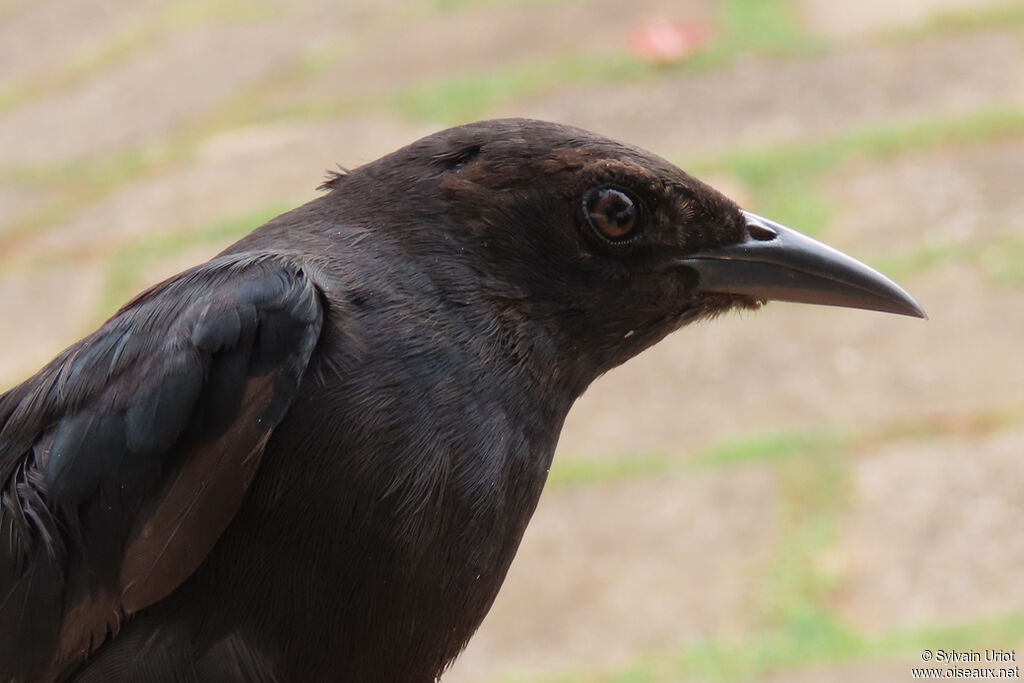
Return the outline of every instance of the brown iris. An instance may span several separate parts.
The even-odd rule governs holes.
[[[637,224],[637,211],[633,200],[624,192],[610,188],[603,188],[590,193],[586,200],[585,206],[588,220],[593,227],[605,238],[614,241],[621,241],[631,236]]]

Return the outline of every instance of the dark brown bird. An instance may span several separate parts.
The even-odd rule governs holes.
[[[101,682],[434,681],[461,650],[493,602],[540,495],[565,415],[591,381],[689,322],[737,307],[754,308],[770,298],[924,315],[899,287],[851,258],[751,213],[657,156],[578,129],[530,120],[496,120],[445,130],[325,183],[326,195],[268,222],[212,260],[150,288],[28,380],[0,397],[0,680]]]

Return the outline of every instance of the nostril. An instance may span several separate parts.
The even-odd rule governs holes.
[[[753,222],[748,222],[747,224],[748,232],[751,238],[758,241],[770,241],[778,237],[778,233],[772,229],[762,224]]]

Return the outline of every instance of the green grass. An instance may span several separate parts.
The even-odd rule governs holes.
[[[708,173],[726,173],[740,179],[751,192],[751,209],[809,234],[818,235],[824,232],[833,213],[833,209],[818,187],[819,180],[854,159],[883,161],[905,153],[918,153],[951,146],[987,143],[1024,133],[1024,109],[1017,106],[1002,106],[955,117],[931,117],[906,123],[869,125],[848,130],[817,140],[784,143],[767,147],[733,151],[714,158],[681,161],[680,165],[699,176]]]
[[[856,129],[819,142],[789,144],[758,150],[745,150],[695,164],[734,173],[752,189],[752,208],[812,234],[821,234],[831,218],[832,209],[814,185],[819,176],[855,155],[879,157],[950,143],[980,141],[1024,130],[1024,111],[1013,107],[985,111],[957,119],[937,119],[914,124]],[[45,231],[117,188],[124,181],[166,166],[185,157],[205,137],[238,125],[285,119],[327,118],[358,110],[372,111],[377,104],[356,95],[326,102],[300,101],[276,111],[267,104],[273,91],[298,79],[307,79],[323,72],[347,52],[339,47],[315,49],[297,62],[268,77],[267,82],[247,89],[185,131],[176,133],[158,145],[120,151],[98,160],[75,164],[15,170],[6,174],[9,182],[59,183],[61,192],[59,200],[11,226],[7,236]],[[623,54],[590,54],[516,65],[490,73],[466,73],[438,82],[413,86],[388,96],[385,103],[413,119],[453,122],[483,117],[501,103],[540,94],[566,83],[617,82],[660,77],[664,70],[641,63]],[[793,18],[791,4],[778,0],[730,0],[721,6],[717,42],[677,69],[711,68],[743,51],[770,52],[777,48],[804,49],[812,43]],[[235,3],[221,0],[211,5],[185,0],[166,10],[173,21],[189,25],[218,20],[253,18],[268,10],[263,4],[241,11]],[[65,80],[84,78],[123,59],[142,47],[141,34],[114,41],[97,54],[82,56],[66,69]],[[15,90],[0,94],[0,110],[6,96],[11,106],[28,96]]]
[[[854,159],[883,160],[900,154],[925,151],[946,146],[986,143],[1024,133],[1024,110],[1015,106],[984,110],[958,118],[942,117],[895,125],[880,125],[849,130],[821,140],[789,143],[758,149],[740,150],[709,159],[685,161],[680,164],[698,175],[711,172],[731,174],[744,182],[751,192],[750,208],[810,234],[823,234],[834,211],[816,186],[820,178]],[[42,232],[69,218],[78,210],[105,197],[126,182],[189,159],[199,142],[214,130],[224,128],[205,121],[158,144],[126,149],[92,161],[44,166],[26,166],[6,171],[2,180],[12,184],[46,184],[57,187],[61,194],[53,203],[11,225],[0,238],[0,250],[5,250],[24,235]],[[1016,286],[1022,279],[1020,260],[1008,259],[989,249],[980,261],[996,281]],[[908,258],[910,265],[895,263],[895,269],[920,268],[943,261],[953,250],[927,246],[923,252]],[[456,104],[426,99],[416,105],[424,108],[439,107],[451,113]],[[1019,245],[1013,242],[1011,254],[1019,254]],[[478,96],[487,99],[486,91]]]
[[[958,117],[926,118],[916,122],[859,127],[819,140],[739,150],[712,158],[681,164],[698,175],[707,170],[734,175],[747,185],[751,195],[750,208],[813,235],[823,235],[835,211],[819,187],[820,178],[853,159],[882,160],[900,154],[938,148],[947,145],[984,143],[1024,132],[1024,108],[1008,106],[989,109]],[[267,93],[280,85],[324,71],[344,53],[338,48],[312,50],[306,57],[272,75],[266,83],[247,90],[185,130],[175,132],[158,143],[124,150],[87,162],[18,168],[5,172],[4,181],[15,183],[56,185],[57,200],[21,218],[0,236],[0,251],[8,251],[23,236],[46,231],[121,187],[126,181],[161,171],[188,158],[203,138],[243,123],[258,123],[270,116],[277,118],[325,117],[356,109],[373,110],[374,103],[353,98],[329,102],[299,102],[285,111],[266,111]],[[568,82],[607,82],[659,77],[662,71],[621,54],[571,56],[552,62],[515,65],[492,74],[465,74],[442,82],[413,87],[391,96],[390,103],[412,118],[449,121],[477,118],[507,99],[536,94]],[[796,38],[800,30],[784,1],[732,0],[722,5],[718,43],[705,56],[678,68],[700,68],[701,59],[712,61],[741,49],[768,50],[776,44],[809,44]],[[989,249],[979,261],[995,282],[1017,286],[1024,277],[1020,263]],[[103,54],[82,58],[72,71],[81,75],[122,58],[138,47],[138,42],[115,43]],[[200,12],[191,0],[175,5],[183,21],[206,21],[235,11],[226,0]],[[917,269],[949,258],[950,250],[927,248],[907,259]],[[1015,243],[1009,254],[1020,253]]]
[[[756,212],[813,237],[822,236],[836,211],[819,187],[818,178],[784,174],[776,180],[756,185],[748,185],[752,196],[752,206],[756,208]]]
[[[841,537],[844,514],[848,504],[850,454],[876,444],[902,438],[939,438],[947,434],[983,434],[1022,423],[1024,407],[1023,403],[997,412],[889,425],[859,434],[837,430],[822,432],[778,432],[727,440],[696,456],[689,464],[673,464],[667,456],[640,456],[634,465],[601,463],[588,472],[579,462],[558,476],[559,466],[552,471],[556,484],[575,484],[693,471],[697,468],[765,463],[775,471],[778,505],[764,514],[774,514],[778,531],[771,557],[759,573],[762,581],[754,626],[744,637],[697,640],[673,649],[642,654],[622,668],[608,671],[581,669],[542,679],[550,683],[604,683],[682,681],[694,680],[727,683],[762,679],[783,672],[860,660],[905,659],[907,667],[919,666],[922,649],[1012,647],[1024,637],[1024,614],[1016,613],[975,622],[924,629],[899,629],[873,635],[846,624],[832,605],[840,579],[824,560]],[[510,676],[505,681],[537,680],[536,676]]]
[[[180,29],[219,24],[258,23],[272,20],[280,16],[281,6],[277,3],[266,0],[182,0],[166,8],[162,14],[160,23],[172,29]]]
[[[658,683],[670,681],[705,681],[713,683],[735,683],[762,679],[781,672],[860,661],[896,661],[905,666],[908,679],[911,667],[928,666],[921,663],[920,654],[925,649],[981,650],[991,648],[1013,649],[1024,636],[1024,614],[1013,613],[1001,616],[933,627],[891,630],[880,634],[868,634],[844,625],[832,619],[822,619],[807,623],[804,630],[785,633],[756,634],[744,639],[709,640],[690,644],[675,651],[651,653],[615,671],[580,670],[543,678],[543,683],[616,683],[627,681]],[[538,679],[510,676],[505,679],[508,683]]]
[[[881,443],[904,439],[925,439],[952,436],[978,437],[1024,423],[1024,404],[1003,406],[997,411],[981,411],[960,415],[944,415],[872,425],[869,429],[855,429],[836,426],[754,433],[726,439],[686,457],[659,452],[626,454],[596,458],[574,458],[556,457],[549,474],[547,485],[550,490],[562,488],[666,476],[682,476],[711,468],[744,466],[751,464],[769,464],[773,466],[787,466],[792,461],[802,463],[806,457],[819,458],[825,454],[832,457],[872,448]]]
[[[515,63],[503,68],[462,72],[437,80],[418,83],[381,95],[350,92],[338,97],[314,98],[275,105],[273,95],[292,84],[308,80],[324,72],[353,51],[351,46],[318,47],[294,64],[271,76],[250,92],[240,94],[235,105],[227,107],[218,115],[224,126],[280,120],[305,120],[330,118],[358,111],[370,111],[384,107],[410,119],[435,123],[454,124],[485,117],[501,104],[541,95],[568,84],[632,82],[646,78],[655,78],[668,72],[705,70],[717,67],[739,54],[752,53],[802,53],[810,46],[819,44],[803,32],[793,17],[790,5],[780,0],[728,0],[721,7],[715,40],[707,47],[675,67],[659,67],[641,62],[625,53],[625,31],[628,25],[623,27],[623,43],[617,50],[564,56],[551,59]],[[452,0],[441,9],[476,9],[477,1]],[[495,3],[511,2],[516,0],[481,0],[485,9]],[[541,4],[558,0],[525,0]]]
[[[956,10],[938,13],[920,26],[907,29],[898,29],[888,32],[886,36],[890,41],[901,41],[921,35],[939,35],[964,32],[970,32],[987,29],[1024,29],[1024,5],[1018,2],[991,6],[968,10]]]
[[[809,179],[831,170],[855,157],[884,160],[906,152],[918,152],[954,145],[984,143],[1024,132],[1024,109],[1018,106],[1000,106],[960,116],[929,117],[914,122],[895,124],[880,124],[851,129],[817,141],[786,143],[765,148],[733,152],[712,160],[698,161],[696,165],[732,172],[752,186],[761,186],[794,176]]]
[[[44,207],[19,218],[17,222],[10,224],[0,236],[0,253],[9,252],[23,238],[44,232],[71,218],[75,213],[109,195],[130,180],[137,180],[170,164],[190,157],[194,147],[183,140],[172,143],[127,148],[93,160],[50,165],[26,165],[8,169],[0,180],[12,185],[47,185],[57,190],[55,199]]]
[[[578,486],[610,481],[619,481],[680,474],[703,468],[742,465],[756,462],[779,461],[796,456],[808,454],[845,442],[845,437],[838,433],[825,431],[809,432],[803,431],[783,431],[749,435],[723,441],[695,454],[691,458],[683,459],[664,453],[643,453],[619,457],[596,459],[556,459],[551,469],[547,485],[553,488]]]
[[[835,426],[753,433],[725,439],[687,457],[662,452],[626,454],[596,458],[576,458],[556,457],[549,474],[547,486],[549,490],[603,483],[669,476],[681,476],[711,468],[744,466],[755,463],[787,468],[793,461],[805,468],[805,458],[812,458],[816,468],[823,457],[833,458],[874,447],[878,444],[901,439],[927,439],[953,435],[976,437],[1021,424],[1024,420],[1024,404],[1001,407],[998,411],[983,411],[962,415],[943,415],[937,418],[928,417],[873,425],[869,428],[854,429]]]
[[[601,459],[555,459],[546,482],[549,489],[587,485],[609,481],[619,481],[678,473],[683,467],[672,458],[664,453],[651,453],[647,454],[634,454],[630,456]]]
[[[898,439],[939,439],[949,435],[983,435],[1023,423],[1024,403],[992,411],[883,425],[860,434],[836,429],[823,432],[778,432],[728,440],[697,455],[689,465],[672,464],[666,456],[640,456],[636,468],[602,463],[589,472],[574,463],[573,477],[561,481],[576,484],[640,476],[693,471],[699,467],[767,463],[775,472],[778,493],[776,509],[764,511],[775,516],[778,531],[771,556],[759,574],[764,580],[758,590],[757,614],[746,636],[697,640],[669,650],[644,653],[620,668],[608,670],[581,668],[541,679],[549,683],[649,683],[690,680],[729,683],[758,680],[783,672],[860,661],[901,660],[908,668],[920,665],[920,652],[925,649],[958,649],[1011,648],[1024,637],[1024,614],[1017,613],[958,624],[870,633],[847,624],[832,607],[839,580],[824,559],[841,537],[843,520],[849,497],[849,469],[851,453]],[[510,675],[503,679],[512,682],[536,681],[538,677]]]
[[[928,240],[922,245],[904,253],[880,255],[872,260],[880,269],[891,277],[901,279],[929,271],[937,267],[954,264],[966,264],[972,266],[990,282],[998,286],[1017,288],[1024,287],[1024,236],[1008,232],[977,237],[969,240]]]
[[[101,45],[72,56],[65,64],[50,72],[34,75],[30,78],[0,90],[0,114],[83,83],[99,74],[125,62],[143,50],[151,49],[157,37],[152,30],[137,26],[125,31]]]
[[[324,73],[345,57],[357,52],[357,45],[353,42],[333,42],[328,44],[315,46],[301,56],[298,63],[298,71],[295,77],[305,80],[315,77]]]
[[[441,11],[490,9],[509,6],[549,5],[573,2],[585,3],[589,0],[433,0],[433,6]]]
[[[1011,648],[1024,637],[1024,614],[1015,614],[958,624],[870,633],[846,624],[832,606],[839,579],[824,560],[841,537],[842,521],[849,499],[849,453],[856,448],[901,437],[960,432],[986,432],[1020,422],[1022,405],[1013,410],[955,420],[889,426],[851,439],[835,433],[818,435],[791,433],[759,436],[726,443],[703,454],[703,463],[730,465],[751,462],[769,462],[775,471],[778,490],[776,509],[764,513],[775,515],[778,532],[771,558],[760,573],[764,581],[758,591],[758,615],[746,636],[698,640],[674,649],[640,655],[628,664],[615,670],[581,669],[542,679],[548,683],[645,682],[696,680],[723,683],[758,680],[787,671],[859,661],[902,660],[907,667],[920,666],[920,652],[925,649],[955,649]],[[536,680],[536,677],[508,676],[507,681]]]
[[[740,54],[798,54],[821,47],[821,43],[811,38],[799,25],[793,16],[791,4],[782,0],[728,0],[721,5],[715,37],[707,47],[675,66],[660,67],[644,63],[622,52],[580,54],[549,60],[516,64],[503,69],[464,73],[437,81],[419,84],[396,93],[392,100],[393,109],[411,119],[453,124],[481,118],[500,104],[542,95],[567,84],[622,82],[654,77],[673,72],[706,70],[720,66]]]
[[[833,447],[846,441],[845,437],[834,431],[799,431],[793,430],[752,435],[729,439],[713,446],[694,457],[694,464],[698,466],[733,466],[766,461],[779,461],[793,456],[806,454]]]
[[[774,557],[763,573],[764,586],[759,590],[761,619],[768,630],[776,632],[778,637],[801,642],[835,629],[823,629],[830,621],[828,600],[835,585],[834,579],[821,565],[821,555],[839,539],[840,515],[845,508],[847,499],[848,459],[844,457],[844,444],[837,438],[799,457],[779,464],[776,469],[779,505],[776,514],[780,537],[775,544]]]
[[[707,173],[731,174],[746,184],[751,194],[750,208],[814,236],[824,233],[834,210],[817,186],[821,178],[854,159],[885,160],[901,154],[922,152],[949,146],[989,143],[1024,133],[1024,109],[1017,107],[998,107],[959,117],[941,117],[894,125],[876,125],[849,130],[824,139],[730,152],[717,157],[681,163],[698,176]],[[114,192],[126,182],[158,172],[189,159],[201,140],[216,128],[208,119],[157,144],[126,149],[92,161],[42,166],[25,166],[6,171],[2,180],[11,184],[47,184],[59,190],[58,198],[41,209],[18,220],[0,236],[0,252],[14,253],[11,248],[24,237],[48,230],[73,216],[79,210]],[[962,248],[952,244],[927,244],[913,252],[877,260],[880,268],[897,277],[954,261],[976,263],[994,283],[1017,287],[1024,281],[1020,239],[1009,237]],[[419,106],[433,106],[425,99]],[[435,102],[440,107],[454,106]]]
[[[265,0],[242,2],[234,0],[181,0],[153,16],[125,29],[105,42],[73,55],[62,65],[49,72],[38,74],[0,90],[0,114],[39,99],[67,90],[106,72],[145,51],[152,50],[174,31],[217,23],[257,22],[271,20],[277,16],[278,6]]]
[[[977,262],[981,269],[991,281],[999,285],[1011,287],[1024,287],[1024,236],[1018,235],[1012,235],[991,243],[981,245],[981,249],[977,254]]]
[[[237,0],[181,0],[152,16],[126,28],[105,42],[73,55],[63,64],[48,72],[34,74],[29,78],[0,90],[0,114],[42,98],[54,95],[88,81],[146,51],[152,50],[175,31],[218,23],[247,23],[269,21],[278,16],[280,7],[274,3],[263,0],[241,2]]]
[[[809,34],[799,23],[795,15],[794,3],[788,0],[724,0],[721,4],[718,26],[720,37],[716,48],[728,55],[751,53],[788,55],[814,51],[825,47],[822,42]]]
[[[237,215],[198,229],[165,234],[124,248],[114,254],[110,259],[105,287],[98,303],[95,318],[101,320],[107,318],[144,286],[144,273],[154,265],[188,249],[205,246],[215,249],[225,246],[247,234],[270,219],[292,207],[279,204],[274,204]]]
[[[484,73],[466,73],[436,82],[413,86],[396,94],[392,102],[394,109],[407,118],[434,122],[459,123],[484,117],[489,110],[504,102],[532,97],[552,90],[567,83],[601,82],[642,78],[653,73],[653,68],[625,55],[586,55],[526,63]]]

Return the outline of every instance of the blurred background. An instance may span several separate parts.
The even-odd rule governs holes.
[[[495,116],[529,116],[579,125],[653,150],[720,188],[746,207],[825,240],[897,278],[929,310],[931,321],[782,304],[686,329],[596,383],[571,413],[542,502],[494,610],[445,681],[908,681],[923,649],[1024,649],[1024,202],[1024,3],[993,0],[439,0],[433,2],[297,0],[0,0],[0,387],[8,388],[95,326],[138,290],[212,255],[265,220],[312,197],[327,168],[357,165],[448,125]]]

